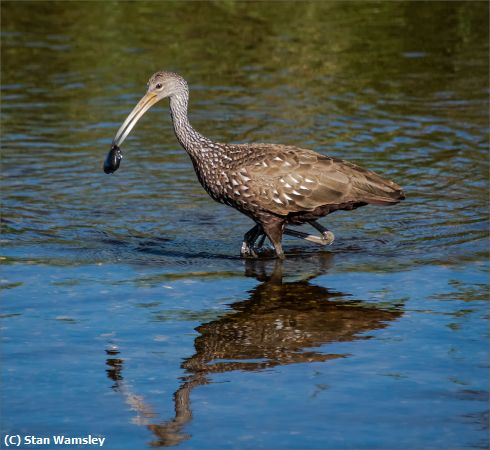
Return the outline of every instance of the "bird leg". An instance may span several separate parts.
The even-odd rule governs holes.
[[[261,223],[262,227],[274,247],[276,255],[280,259],[284,259],[285,257],[282,247],[281,241],[285,228],[285,224],[284,220],[276,219]]]
[[[257,255],[253,248],[256,241],[262,235],[264,235],[264,230],[260,224],[257,224],[249,230],[244,236],[244,240],[242,244],[241,251],[241,257],[252,257],[256,258]],[[259,247],[263,244],[263,239],[261,239],[261,244]]]
[[[263,245],[265,240],[266,236],[265,232],[262,231],[262,234],[261,234],[256,247],[258,249],[262,248]]]
[[[322,240],[324,240],[325,241],[323,245],[331,245],[334,241],[335,237],[334,233],[329,230],[321,225],[321,224],[314,220],[309,222],[312,226],[318,230],[322,235]]]
[[[277,222],[257,224],[253,227],[245,234],[241,249],[241,256],[257,258],[258,256],[254,249],[254,246],[258,239],[257,249],[262,247],[267,236],[273,245],[278,258],[284,259],[284,254],[281,243],[282,234],[285,234],[303,239],[321,245],[328,245],[332,244],[335,238],[334,234],[316,221],[313,220],[308,222],[321,233],[321,236],[317,236],[291,229],[286,229],[283,222]]]
[[[330,231],[315,221],[308,222],[315,228],[323,234],[321,236],[317,236],[295,230],[287,229],[284,230],[284,234],[292,236],[301,238],[314,243],[321,245],[329,245],[333,243],[334,239],[334,234]]]

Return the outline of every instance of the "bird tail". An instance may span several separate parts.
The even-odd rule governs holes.
[[[377,205],[387,205],[399,203],[400,201],[405,199],[405,195],[401,187],[392,181],[383,178],[375,173],[370,171],[366,171],[364,180],[360,181],[358,185],[354,187],[362,191],[362,199],[367,203]]]
[[[405,194],[401,190],[397,192],[397,194],[390,198],[382,197],[367,197],[365,201],[369,204],[376,205],[392,205],[396,204],[405,199]]]

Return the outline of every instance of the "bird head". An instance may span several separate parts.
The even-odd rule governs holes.
[[[129,134],[132,129],[147,110],[156,103],[164,98],[171,97],[188,92],[187,82],[180,76],[172,72],[159,71],[151,76],[148,82],[148,89],[146,93],[130,113],[117,132],[113,141],[113,146],[119,147]]]

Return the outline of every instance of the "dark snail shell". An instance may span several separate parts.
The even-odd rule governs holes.
[[[105,173],[108,174],[115,172],[119,168],[122,157],[122,153],[120,149],[117,145],[113,145],[106,158],[104,162],[103,168]]]

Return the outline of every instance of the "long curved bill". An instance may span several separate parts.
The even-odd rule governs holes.
[[[134,108],[128,116],[117,132],[113,140],[113,146],[119,147],[123,142],[141,117],[142,117],[145,112],[159,100],[157,95],[154,93],[147,92]]]

